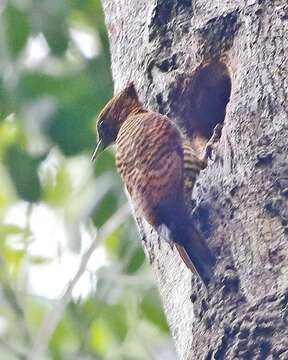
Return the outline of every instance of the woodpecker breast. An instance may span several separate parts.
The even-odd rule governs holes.
[[[179,194],[183,194],[183,151],[180,134],[177,128],[168,118],[157,113],[148,112],[138,114],[129,116],[121,127],[116,140],[116,163],[120,174],[124,182],[131,197],[133,205],[140,214],[152,225],[156,225],[160,222],[157,218],[155,210],[159,204],[171,204],[177,201]]]

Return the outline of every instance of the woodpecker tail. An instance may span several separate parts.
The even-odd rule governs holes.
[[[202,281],[206,288],[211,280],[213,267],[215,264],[215,258],[211,252],[203,237],[193,224],[192,224],[190,219],[176,217],[177,220],[174,219],[172,226],[170,227],[171,235],[173,239],[180,256],[188,268],[197,275]]]
[[[158,208],[158,216],[162,221],[162,225],[155,227],[156,230],[160,236],[170,243],[174,243],[182,259],[188,268],[197,275],[202,281],[206,288],[207,287],[212,276],[212,269],[215,264],[215,258],[206,243],[201,234],[193,224],[185,207],[182,202],[176,202],[172,205]]]

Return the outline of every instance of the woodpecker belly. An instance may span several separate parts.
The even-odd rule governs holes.
[[[116,163],[120,174],[124,182],[131,197],[134,206],[139,214],[145,217],[148,222],[152,225],[158,225],[161,220],[157,212],[159,205],[168,206],[178,200],[183,195],[183,152],[180,134],[175,125],[167,118],[156,113],[146,113],[146,114],[131,116],[123,125],[120,130],[116,140]]]

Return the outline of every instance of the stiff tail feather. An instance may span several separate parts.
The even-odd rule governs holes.
[[[182,259],[188,268],[197,275],[202,281],[206,288],[211,280],[213,266],[215,265],[215,258],[211,252],[202,236],[196,228],[190,223],[185,227],[185,230],[180,231],[176,229],[173,234],[176,247]]]
[[[160,226],[154,227],[160,236],[170,243],[174,243],[182,259],[188,268],[197,275],[202,281],[206,288],[211,280],[213,267],[215,263],[215,258],[211,252],[202,235],[193,224],[191,218],[188,216],[187,211],[184,206],[169,206],[161,209],[161,212],[158,210],[163,222]]]

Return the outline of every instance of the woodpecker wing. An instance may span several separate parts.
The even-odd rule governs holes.
[[[118,169],[130,195],[136,212],[145,218],[154,227],[161,222],[157,217],[155,210],[160,203],[173,203],[179,194],[183,192],[183,152],[180,134],[177,128],[168,118],[156,113],[147,113],[140,115],[136,115],[128,118],[121,128],[116,141],[117,147],[116,157]]]

